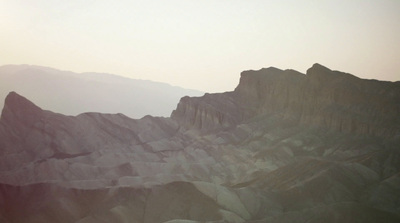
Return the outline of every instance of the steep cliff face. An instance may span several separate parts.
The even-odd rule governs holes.
[[[314,106],[318,110],[313,113],[308,114],[306,113],[302,120],[303,123],[310,121],[316,124],[327,126],[333,129],[343,131],[365,134],[377,135],[391,137],[399,135],[400,117],[399,118],[400,109],[400,82],[383,82],[372,80],[363,80],[349,74],[336,71],[332,71],[320,65],[315,65],[307,71],[308,85],[314,92],[315,102],[307,106]],[[317,119],[312,120],[313,114]]]
[[[220,128],[233,126],[238,123],[243,119],[243,110],[235,99],[235,95],[231,92],[216,94],[211,95],[206,93],[203,97],[189,98],[191,97],[183,97],[180,101],[176,109],[172,112],[171,117],[183,126],[188,128],[201,129],[207,131]]]
[[[67,116],[43,110],[25,98],[13,92],[7,96],[0,120],[0,221],[5,222],[146,222],[376,222],[400,222],[400,190],[399,83],[365,80],[315,64],[305,75],[292,70],[272,68],[242,72],[238,87],[232,92],[182,98],[170,119],[146,116],[140,119],[131,119],[121,114],[84,113],[77,116]]]
[[[332,70],[315,63],[305,74],[292,70],[280,70],[273,67],[256,71],[246,71],[242,72],[239,84],[235,91],[214,95],[211,100],[209,96],[197,98],[183,98],[171,117],[187,126],[191,126],[195,128],[224,127],[260,115],[272,115],[304,125],[311,125],[328,128],[332,130],[362,134],[377,135],[391,137],[400,136],[399,129],[400,125],[400,103],[400,82],[384,82],[373,80],[366,80],[360,79],[350,74]]]

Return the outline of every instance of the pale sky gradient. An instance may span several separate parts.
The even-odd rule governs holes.
[[[28,64],[45,66],[77,72],[105,72],[134,78],[165,82],[173,85],[210,92],[232,91],[238,83],[241,71],[272,66],[284,69],[289,68],[304,72],[315,63],[320,63],[332,69],[348,72],[363,78],[395,81],[400,79],[400,0],[337,0],[333,1],[315,0],[196,0],[122,0],[118,1],[104,0],[0,0],[0,65],[9,64]]]

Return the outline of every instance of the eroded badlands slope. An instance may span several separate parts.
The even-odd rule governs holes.
[[[183,97],[170,118],[146,117],[135,120],[120,114],[87,113],[76,116],[66,116],[43,110],[15,92],[10,93],[6,99],[0,123],[0,221],[5,222],[177,222],[184,221],[205,222],[399,222],[400,215],[400,83],[365,80],[315,64],[305,75],[295,71],[272,68],[243,72],[238,86],[235,91],[193,98]]]

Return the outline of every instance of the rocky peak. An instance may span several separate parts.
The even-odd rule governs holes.
[[[307,75],[318,74],[316,75],[320,74],[324,74],[327,75],[328,73],[328,75],[333,71],[328,68],[318,63],[316,63],[312,65],[312,67],[307,70]]]
[[[29,124],[36,120],[38,116],[42,114],[42,109],[37,106],[33,103],[24,97],[20,95],[15,92],[10,92],[6,97],[3,110],[2,109],[1,119],[3,122],[12,121],[18,121],[26,123],[24,124]]]
[[[241,97],[244,102],[252,102],[256,106],[262,104],[269,103],[280,97],[286,95],[292,89],[298,88],[305,80],[305,75],[299,72],[292,70],[281,70],[273,67],[254,71],[246,71],[242,72],[239,84],[235,90],[236,93]],[[267,106],[270,108],[275,107],[270,104]]]
[[[338,71],[334,71],[324,66],[317,63],[307,70],[306,74],[309,81],[315,85],[325,86],[335,84],[337,84],[337,82],[351,82],[358,81],[361,79],[351,74],[350,74]]]

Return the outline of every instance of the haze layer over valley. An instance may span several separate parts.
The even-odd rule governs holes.
[[[242,71],[239,85],[231,92],[209,94],[199,97],[182,97],[169,118],[146,116],[140,119],[132,119],[122,114],[85,113],[75,116],[67,116],[42,109],[16,92],[8,93],[0,120],[0,221],[8,222],[216,222],[400,222],[400,82],[388,82],[361,79],[350,74],[332,70],[315,63],[305,74],[292,70],[282,70],[272,67],[254,71]]]
[[[161,116],[168,117],[176,105],[177,101],[184,96],[201,96],[203,93],[199,91],[180,88],[163,83],[143,80],[137,80],[109,74],[99,73],[77,73],[45,67],[28,65],[5,65],[0,67],[0,106],[3,107],[4,98],[10,91],[14,91],[20,94],[29,96],[29,99],[45,109],[68,115],[77,115],[81,113],[94,111],[104,113],[122,113],[133,118],[140,118],[146,115]]]

